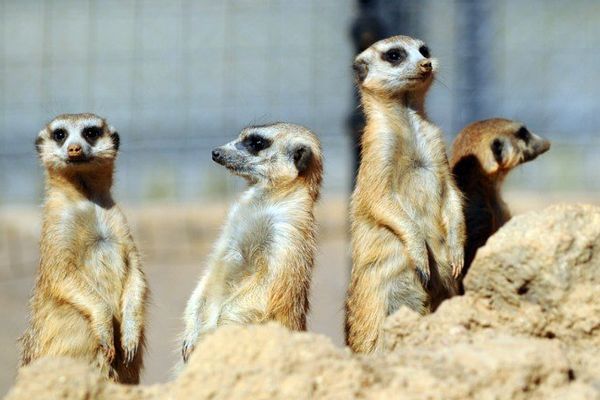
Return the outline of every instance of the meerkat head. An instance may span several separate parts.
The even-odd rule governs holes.
[[[295,182],[308,185],[318,193],[322,175],[322,158],[319,140],[311,131],[301,126],[287,123],[276,123],[262,126],[251,126],[243,129],[237,139],[213,150],[212,157],[214,161],[224,166],[236,174],[243,177],[251,183],[257,183],[261,182],[271,186],[277,186],[288,185]]]
[[[532,160],[549,150],[551,145],[549,141],[529,131],[526,126],[519,122],[500,118],[494,118],[476,122],[468,126],[461,131],[456,142],[455,149],[461,148],[460,154],[453,154],[453,158],[467,156],[471,154],[477,157],[486,174],[490,175],[507,173],[512,169],[521,164]]]
[[[93,114],[65,114],[56,117],[39,132],[35,143],[38,154],[45,167],[54,170],[69,170],[82,171],[102,165],[110,165],[116,157],[120,142],[118,133],[112,127],[108,125],[104,119]]]
[[[356,57],[353,66],[357,83],[361,89],[379,93],[396,94],[415,91],[426,91],[431,84],[438,67],[437,59],[431,58],[429,49],[423,41],[406,36],[394,36],[375,43]]]

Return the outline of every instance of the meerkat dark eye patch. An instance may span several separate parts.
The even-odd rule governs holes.
[[[83,138],[90,144],[94,144],[97,140],[103,133],[103,129],[100,127],[95,126],[91,126],[83,129],[82,134]]]
[[[362,83],[364,81],[368,74],[368,67],[367,63],[363,60],[358,60],[360,61],[355,61],[353,64],[353,69],[355,78],[358,83]]]
[[[398,65],[404,61],[407,57],[407,52],[402,48],[393,48],[388,50],[382,54],[382,58],[383,60],[388,62],[393,65]]]
[[[310,147],[303,144],[301,144],[294,147],[292,151],[292,157],[297,170],[301,174],[305,172],[309,168],[312,158],[312,151]]]
[[[243,146],[247,149],[248,152],[254,155],[258,154],[261,151],[265,149],[270,147],[272,143],[270,139],[265,138],[257,134],[249,134],[242,142]]]
[[[516,133],[515,135],[518,139],[523,141],[526,144],[528,144],[531,138],[531,135],[529,131],[525,127],[521,127]]]
[[[425,45],[423,45],[419,48],[419,52],[423,57],[427,58],[430,58],[430,52],[429,48]]]
[[[504,145],[503,141],[500,139],[496,138],[492,143],[491,145],[491,149],[495,159],[497,163],[501,164],[503,159],[503,155]]]
[[[64,142],[68,135],[68,132],[64,129],[62,127],[51,132],[51,138],[60,145]]]

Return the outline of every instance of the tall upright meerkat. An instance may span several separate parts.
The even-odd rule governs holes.
[[[309,305],[308,298],[315,253],[315,232],[314,207],[319,195],[322,176],[322,160],[320,144],[316,136],[305,127],[284,123],[249,127],[244,129],[236,140],[213,150],[211,158],[235,174],[245,178],[250,186],[230,211],[222,233],[208,261],[207,269],[188,302],[184,315],[185,329],[182,356],[186,362],[198,339],[204,334],[224,324],[251,324],[274,320],[293,330],[305,330]]]
[[[464,224],[461,200],[450,173],[441,131],[427,119],[424,107],[425,97],[437,69],[437,61],[431,57],[428,48],[422,41],[404,36],[395,36],[376,43],[355,58],[354,68],[367,121],[362,140],[363,152],[356,185],[351,204],[351,222],[353,269],[346,304],[346,342],[355,352],[371,352],[378,348],[381,328],[385,317],[404,305],[422,314],[433,311],[442,300],[457,293],[457,282],[463,263]]]
[[[450,164],[458,186],[465,198],[464,212],[466,224],[465,261],[462,277],[467,273],[478,249],[484,245],[489,237],[510,219],[510,210],[502,198],[501,193],[502,184],[510,171],[519,165],[532,160],[549,150],[551,142],[532,133],[520,122],[499,118],[494,118],[471,123],[460,132],[453,143]]]
[[[37,135],[36,146],[39,156],[46,170],[46,190],[41,241],[41,256],[38,274],[30,306],[31,311],[29,325],[21,340],[22,347],[21,366],[43,356],[67,356],[84,360],[97,367],[105,377],[124,383],[138,383],[142,361],[147,288],[138,253],[124,216],[111,197],[114,164],[119,146],[119,135],[104,119],[92,114],[71,114],[57,116]]]

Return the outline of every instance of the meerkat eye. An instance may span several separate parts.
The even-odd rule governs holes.
[[[85,139],[90,140],[94,140],[101,136],[102,134],[102,129],[99,127],[91,126],[93,127],[88,127],[84,128],[82,134]]]
[[[522,140],[526,144],[528,143],[531,137],[531,135],[529,131],[525,127],[521,127],[516,133],[515,135],[518,139]]]
[[[383,53],[382,58],[384,59],[383,60],[388,62],[394,65],[396,65],[400,63],[406,58],[407,54],[405,50],[401,48],[393,48]]]
[[[262,150],[267,148],[272,144],[269,140],[258,135],[249,135],[244,141],[244,143],[249,152],[253,154],[256,154]]]
[[[53,140],[60,143],[61,142],[67,137],[67,131],[64,129],[61,128],[57,129],[52,132],[52,136]]]
[[[430,52],[429,48],[425,45],[423,45],[419,48],[419,52],[423,57],[427,58],[430,58]]]

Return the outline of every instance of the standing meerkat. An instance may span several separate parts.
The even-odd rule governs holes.
[[[236,140],[213,150],[212,159],[247,180],[250,186],[230,211],[223,231],[208,261],[207,269],[188,302],[184,315],[185,329],[182,356],[186,362],[198,339],[204,334],[224,324],[251,324],[274,320],[293,330],[305,330],[309,305],[308,298],[315,253],[315,230],[314,207],[319,195],[322,176],[322,160],[320,144],[316,136],[306,128],[288,123],[278,123],[270,125],[249,127],[244,129]]]
[[[466,274],[479,248],[485,244],[488,238],[510,219],[510,212],[501,195],[501,189],[505,178],[511,170],[521,164],[532,160],[549,150],[550,142],[530,132],[522,123],[506,119],[496,118],[471,123],[459,133],[453,144],[450,164],[458,186],[465,198],[464,212],[466,224],[465,265],[462,276]]]
[[[36,146],[39,156],[46,170],[46,192],[43,216],[40,265],[30,306],[31,310],[29,325],[21,340],[22,347],[21,366],[43,356],[66,356],[84,360],[97,367],[105,377],[124,383],[138,383],[144,344],[144,328],[147,288],[138,253],[124,216],[113,200],[111,193],[115,160],[119,146],[119,135],[104,119],[92,114],[71,114],[57,116],[37,135]]]
[[[362,160],[351,204],[351,224],[353,268],[346,304],[346,342],[355,352],[370,352],[378,349],[381,328],[385,318],[403,305],[421,314],[435,310],[441,301],[457,293],[457,282],[463,263],[464,225],[461,200],[450,173],[441,131],[428,120],[424,108],[425,97],[437,69],[437,60],[431,58],[427,47],[422,41],[404,36],[395,36],[376,43],[356,57],[354,67],[367,122],[362,139]]]

